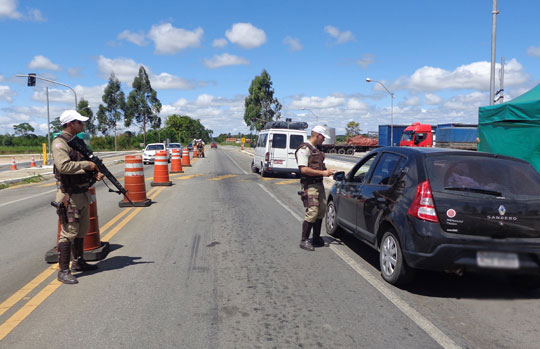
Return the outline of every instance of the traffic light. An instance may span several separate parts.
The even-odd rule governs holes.
[[[28,76],[28,80],[27,85],[30,86],[35,86],[36,82],[36,76],[35,78],[36,74],[34,73],[29,73]]]

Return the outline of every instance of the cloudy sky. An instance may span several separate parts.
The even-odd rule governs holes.
[[[362,131],[377,130],[379,124],[391,124],[391,97],[378,82],[366,83],[366,76],[381,83],[394,93],[393,120],[395,125],[421,121],[432,124],[452,122],[477,123],[478,107],[489,104],[489,79],[490,75],[492,0],[455,0],[451,2],[430,0],[346,1],[160,1],[72,1],[68,0],[46,1],[0,0],[0,39],[3,45],[0,61],[0,134],[13,133],[13,125],[29,121],[36,129],[36,133],[45,134],[47,127],[46,86],[49,90],[51,119],[74,106],[74,93],[67,88],[38,80],[36,87],[27,87],[25,79],[15,75],[31,73],[74,87],[78,98],[88,100],[95,113],[111,72],[116,73],[127,96],[140,65],[145,67],[163,105],[162,118],[175,113],[188,115],[198,119],[216,135],[220,133],[249,131],[243,121],[244,103],[252,79],[264,69],[270,73],[284,116],[308,122],[312,126],[318,121],[336,128],[338,134],[343,133],[345,125],[352,120],[359,122]],[[499,0],[497,23],[497,62],[505,57],[504,74],[505,102],[540,84],[540,0]],[[496,85],[498,90],[500,64],[497,64]]]

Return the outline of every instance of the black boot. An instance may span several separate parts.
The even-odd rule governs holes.
[[[86,262],[83,256],[84,252],[84,238],[75,238],[72,248],[73,258],[71,269],[74,271],[92,271],[98,268],[96,265],[91,265]]]
[[[61,282],[67,284],[74,284],[78,283],[77,279],[71,274],[69,267],[70,258],[71,242],[59,242],[57,248],[58,252],[58,256],[59,266],[60,270],[58,272],[57,279]]]
[[[313,222],[313,232],[312,245],[315,247],[328,247],[329,243],[324,240],[324,239],[320,237],[322,223],[322,219],[318,219],[314,224]]]
[[[313,224],[306,221],[303,221],[302,230],[302,236],[300,246],[300,248],[310,251],[314,251],[313,247],[309,241],[309,235],[310,235]]]

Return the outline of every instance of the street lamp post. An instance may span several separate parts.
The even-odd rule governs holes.
[[[319,120],[318,122],[319,118],[317,114],[316,114],[310,109],[303,107],[302,106],[302,110],[307,110],[311,112],[316,118],[317,124],[318,124]]]
[[[368,77],[367,79],[366,77],[366,82],[374,82],[378,83],[390,94],[391,98],[391,138],[390,145],[392,146],[394,145],[393,132],[393,101],[395,97],[394,93],[388,90],[384,84],[382,82],[373,80]]]
[[[35,75],[32,75],[34,78],[42,80],[55,84],[63,86],[68,88],[71,89],[74,94],[75,98],[75,110],[77,110],[77,95],[74,89],[70,86],[66,84],[61,83],[56,81],[51,80],[38,76],[34,74]],[[27,77],[27,78],[31,75],[27,74],[28,75],[20,74],[16,74],[16,77]]]

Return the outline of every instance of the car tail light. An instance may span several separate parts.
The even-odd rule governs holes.
[[[266,152],[265,157],[265,161],[268,162],[269,160],[269,152]]]
[[[434,204],[433,197],[429,182],[427,180],[417,185],[416,195],[407,213],[412,216],[423,220],[438,223],[439,221],[437,215],[436,209]]]

